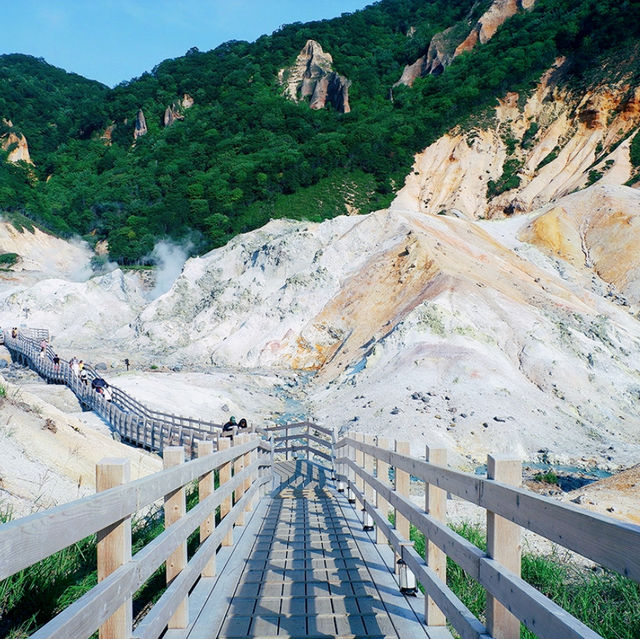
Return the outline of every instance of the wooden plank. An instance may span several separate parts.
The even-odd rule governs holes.
[[[598,639],[599,635],[588,628],[531,586],[486,555],[478,548],[424,512],[419,512],[411,500],[389,490],[374,478],[369,478],[375,489],[383,493],[394,508],[403,512],[406,517],[473,578],[481,584],[486,590],[500,601],[541,639],[556,639],[560,636],[564,639]],[[365,473],[349,461],[355,472]]]
[[[234,463],[234,475],[238,474],[244,469],[244,454],[237,457]],[[244,492],[244,481],[234,492],[234,503],[237,503],[241,499]],[[243,434],[238,434],[234,439],[234,445],[240,445],[247,442],[247,436]],[[244,525],[244,511],[239,514],[236,520],[237,525]]]
[[[363,467],[368,474],[373,475],[375,466],[375,460],[373,456],[368,454],[364,456]],[[375,504],[376,500],[375,492],[370,484],[366,483],[364,487],[364,492],[365,500],[370,503]],[[375,444],[375,437],[372,435],[364,435],[364,441],[370,444]]]
[[[181,521],[155,539],[133,557],[132,561],[121,567],[79,599],[34,634],[31,639],[68,639],[72,637],[89,637],[121,604],[123,598],[132,596],[163,562],[173,549],[199,525],[215,505],[216,493],[192,509]],[[233,522],[233,515],[226,526],[217,528],[206,542],[215,548],[220,544],[221,536]],[[233,481],[228,485],[233,489]]]
[[[602,637],[545,596],[533,587],[519,578],[493,559],[483,557],[480,562],[479,582],[497,599],[507,604],[511,612],[540,639],[602,639]]]
[[[372,455],[376,460],[376,473],[378,481],[388,487],[390,486],[389,479],[389,471],[390,467],[388,463],[379,458]],[[390,509],[389,503],[379,491],[375,491],[376,497],[376,507],[381,511],[388,522],[388,517]],[[390,443],[389,439],[382,437],[376,437],[376,443],[377,447],[385,450],[390,447]],[[382,544],[387,543],[384,533],[378,528],[376,535],[376,544]]]
[[[214,471],[209,471],[201,476],[198,483],[198,500],[202,501],[214,493]],[[211,511],[207,517],[200,526],[200,544],[204,543],[211,534],[215,528],[215,512]],[[213,454],[213,443],[210,441],[199,441],[197,451],[198,457],[205,457]],[[216,573],[215,552],[209,561],[202,570],[202,577],[213,577]]]
[[[255,449],[245,453],[243,464],[245,468],[249,467],[257,460],[257,453]],[[248,492],[256,478],[256,474],[254,472],[245,479],[244,486],[244,493]],[[245,512],[250,512],[253,507],[253,501],[249,498],[245,507]],[[247,440],[256,438],[256,436],[247,434],[246,436]]]
[[[447,495],[445,491],[429,484],[425,484],[425,512],[437,520],[446,525],[446,503]],[[435,545],[429,538],[425,538],[425,554],[426,564],[440,582],[446,583],[446,554]],[[423,583],[425,587],[425,621],[428,626],[446,626],[446,619],[445,615],[429,592],[427,586]],[[437,448],[426,446],[426,458],[428,462],[444,467],[446,463],[447,452],[445,448]]]
[[[164,516],[166,529],[183,518],[186,514],[186,495],[185,488],[181,487],[166,496],[164,504]],[[166,561],[166,583],[169,585],[187,565],[187,544],[185,539],[171,554]],[[185,628],[188,624],[188,602],[185,597],[177,606],[168,623],[168,628]],[[180,446],[174,447],[164,447],[163,454],[164,468],[170,468],[184,463],[184,449]]]
[[[364,453],[360,450],[356,448],[354,453],[355,457],[355,462],[358,467],[363,468],[364,466]],[[362,477],[356,474],[355,479],[355,484],[358,490],[358,494],[364,494],[364,481]],[[354,433],[353,437],[356,441],[360,442],[364,441],[364,433]],[[363,507],[363,498],[360,498],[358,507],[361,508]]]
[[[395,466],[395,492],[405,497],[409,497],[410,481],[410,477],[409,473]],[[399,533],[405,540],[409,541],[410,537],[410,527],[409,520],[396,508],[395,515],[395,527]],[[402,455],[408,455],[410,451],[410,446],[409,442],[401,441],[396,441],[396,452]]]
[[[131,518],[128,517],[98,532],[97,539],[97,577],[99,583],[116,570],[131,560]],[[127,483],[130,479],[130,460],[122,459],[103,458],[96,466],[96,490],[100,492]],[[99,628],[99,639],[129,639],[132,627],[132,601],[130,596]]]
[[[521,536],[520,527],[488,510],[486,514],[487,530],[487,554],[515,575],[520,577],[521,557]],[[491,594],[487,592],[487,629],[495,639],[520,639],[520,620],[512,614]],[[521,484],[522,472],[522,466],[520,460],[509,457],[489,455],[487,459],[487,476],[489,480],[495,480],[516,486]]]
[[[231,480],[231,473],[232,467],[231,463],[227,463],[219,467],[219,487],[221,488]],[[220,521],[223,522],[230,512],[232,507],[232,498],[230,494],[229,497],[224,500],[220,503]],[[221,451],[224,451],[230,449],[231,445],[229,438],[221,438],[218,439],[218,446]],[[233,544],[232,530],[223,538],[222,545],[229,546]]]
[[[216,548],[221,545],[223,537],[233,532],[233,527],[237,522],[237,516],[244,511],[246,501],[251,499],[259,487],[255,483],[247,494],[243,495],[242,500],[235,505],[232,511],[226,519],[196,552],[189,563],[188,567],[168,588],[132,635],[133,639],[154,639],[160,636],[166,626],[176,602],[187,595],[200,575],[211,554],[216,552]]]

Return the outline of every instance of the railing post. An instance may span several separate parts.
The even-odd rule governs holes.
[[[219,487],[221,488],[226,483],[231,480],[231,473],[232,463],[228,462],[219,468]],[[230,513],[232,506],[232,498],[230,495],[220,503],[220,519],[222,520]],[[228,437],[219,437],[218,442],[218,450],[227,450],[232,446]],[[233,532],[231,529],[224,538],[222,542],[222,546],[229,546],[233,545]]]
[[[346,469],[347,478],[346,487],[347,495],[349,503],[355,504],[354,491],[350,488],[351,484],[355,484],[355,471],[349,464]],[[346,446],[347,456],[349,460],[355,460],[355,448],[350,444]],[[347,436],[351,439],[355,439],[357,434],[353,431],[348,431]]]
[[[245,455],[239,455],[234,463],[234,475],[238,475],[244,468],[245,462]],[[237,503],[242,497],[244,493],[244,480],[234,491],[234,503]],[[247,436],[243,434],[239,434],[234,437],[233,445],[238,446],[244,444]],[[244,510],[240,510],[236,519],[236,525],[242,526],[245,522],[244,515]]]
[[[186,513],[186,493],[185,488],[181,487],[165,496],[164,510],[165,522],[165,529],[169,527],[183,517]],[[187,545],[186,538],[166,560],[166,581],[168,585],[187,565]],[[188,601],[186,597],[178,605],[168,624],[169,629],[187,628],[188,622]],[[170,446],[163,449],[164,469],[170,468],[184,463],[184,449],[178,446],[174,447]]]
[[[410,476],[407,472],[395,467],[394,472],[395,480],[394,485],[394,489],[397,494],[405,497],[409,497]],[[407,541],[410,541],[410,529],[409,520],[396,509],[394,509],[395,523],[395,527],[399,535]],[[401,441],[396,441],[395,446],[395,452],[402,455],[410,455],[410,446],[409,442]]]
[[[127,517],[122,520],[104,529],[97,534],[97,563],[98,583],[104,579],[118,568],[131,560],[131,518]],[[100,461],[96,468],[96,491],[100,492],[116,486],[122,485],[130,480],[130,465],[129,460],[106,458]],[[129,639],[132,631],[132,601],[129,597],[122,605],[99,629],[99,639]]]
[[[377,458],[376,471],[378,480],[388,486],[390,485],[389,478],[389,471],[390,465],[385,461]],[[385,517],[388,517],[390,507],[388,501],[380,494],[376,492],[376,508],[380,510]],[[376,443],[377,447],[384,450],[389,450],[390,443],[388,439],[383,437],[376,437]],[[376,544],[386,545],[388,543],[383,531],[379,526],[376,532]]]
[[[198,487],[198,498],[200,503],[214,492],[214,472],[211,470],[200,477]],[[200,526],[200,543],[202,544],[212,533],[215,527],[215,512],[211,512]],[[213,454],[213,443],[210,441],[198,440],[197,454],[198,458]],[[215,552],[200,575],[203,577],[214,577],[216,573],[215,556]]]
[[[487,510],[487,554],[519,577],[521,573],[521,531],[519,526],[492,512]],[[487,593],[487,629],[490,635],[496,639],[518,639],[520,635],[520,621],[512,614],[494,597]],[[519,487],[522,480],[522,465],[520,460],[510,456],[496,455],[487,455],[487,475],[488,479]]]
[[[361,450],[355,449],[355,463],[358,468],[364,468],[364,454]],[[364,491],[364,487],[365,483],[363,478],[359,475],[355,473],[355,483],[356,487],[362,495]],[[364,433],[354,433],[353,437],[357,442],[362,443],[364,442]],[[359,507],[362,508],[364,507],[364,503],[365,502],[361,501]]]
[[[425,511],[436,520],[446,523],[446,506],[447,492],[432,484],[425,484]],[[446,554],[427,538],[425,540],[425,559],[428,566],[434,570],[440,580],[446,584]],[[425,592],[425,623],[429,626],[446,626],[446,617],[429,595]],[[437,448],[426,446],[426,461],[432,464],[445,467],[447,463],[447,451],[443,448]]]
[[[365,501],[372,505],[375,505],[376,496],[372,485],[365,481],[364,491]],[[373,455],[365,453],[363,467],[366,473],[373,476],[374,472],[374,466],[375,458]],[[367,512],[363,512],[363,526],[364,530],[374,530],[373,521],[371,517]],[[364,443],[371,445],[375,445],[375,437],[372,435],[364,435]],[[363,503],[363,511],[365,506]]]
[[[257,450],[255,449],[244,454],[244,467],[247,468],[257,459]],[[257,478],[255,472],[252,472],[244,481],[244,493],[247,493],[250,489],[253,483]],[[251,512],[253,505],[253,498],[245,504],[245,512]],[[255,435],[244,434],[244,442],[253,441],[256,439]]]

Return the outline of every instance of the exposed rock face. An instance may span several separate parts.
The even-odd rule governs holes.
[[[142,109],[139,109],[136,119],[134,129],[133,136],[135,140],[144,135],[148,132],[145,117]]]
[[[183,111],[194,105],[194,99],[189,95],[185,93],[179,102],[175,102],[167,107],[165,110],[163,118],[163,123],[165,127],[170,126],[177,120],[183,120],[184,116]]]
[[[469,51],[479,42],[483,44],[490,40],[501,25],[509,18],[520,10],[528,8],[534,4],[534,0],[523,2],[520,0],[495,0],[490,7],[479,19],[463,42],[457,47],[454,56],[455,57],[466,51]]]
[[[420,77],[424,77],[430,74],[435,75],[440,75],[453,58],[453,53],[447,45],[450,39],[451,29],[448,29],[443,32],[435,35],[431,41],[426,55],[422,56],[413,64],[405,66],[403,73],[400,79],[394,86],[401,84],[408,86],[412,86],[416,78]]]
[[[177,103],[173,103],[172,105],[168,106],[165,110],[163,118],[163,123],[165,127],[171,126],[176,120],[183,120],[185,116],[180,113]]]
[[[14,517],[23,516],[95,493],[95,467],[105,456],[129,459],[132,480],[161,470],[162,464],[158,457],[115,441],[108,432],[101,432],[89,427],[77,416],[68,414],[26,391],[22,384],[14,385],[0,377],[0,381],[7,392],[7,398],[0,398],[3,423],[20,424],[14,429],[3,428],[0,432],[0,444],[4,453],[0,459],[0,498],[5,506],[12,508]],[[20,399],[12,402],[11,397]]]
[[[402,76],[396,85],[401,84],[411,86],[417,77],[424,77],[429,74],[440,75],[455,57],[466,51],[470,51],[478,42],[485,43],[492,38],[499,27],[510,17],[519,11],[527,9],[533,6],[535,0],[494,0],[491,6],[478,20],[466,37],[460,42],[459,30],[462,24],[452,27],[433,37],[426,55],[421,57],[414,63],[405,67]]]
[[[7,157],[7,161],[15,163],[21,161],[33,165],[29,152],[27,141],[24,135],[13,132],[8,132],[8,133],[0,137],[0,146],[4,151],[11,149]],[[9,120],[3,120],[4,124],[9,127],[13,127],[13,123]]]
[[[342,425],[354,414],[369,432],[416,437],[416,443],[434,439],[466,455],[504,448],[530,458],[544,441],[573,458],[602,456],[614,439],[616,452],[630,461],[637,450],[637,396],[630,390],[640,383],[634,360],[640,353],[640,324],[605,295],[606,285],[591,271],[566,264],[562,272],[536,249],[512,238],[524,220],[472,222],[448,217],[383,211],[361,217],[342,217],[319,224],[276,221],[205,256],[188,261],[171,291],[148,306],[135,326],[140,343],[178,361],[280,367],[316,371],[316,381],[310,391],[311,413],[324,424]],[[607,430],[607,445],[592,440],[593,425]],[[634,199],[624,210],[625,215],[640,219]],[[637,283],[640,276],[631,267],[627,278]]]
[[[521,107],[518,94],[507,94],[497,105],[494,124],[485,129],[474,129],[465,133],[454,129],[416,157],[414,167],[391,207],[398,210],[416,210],[427,213],[451,212],[470,218],[493,217],[529,212],[591,183],[619,185],[628,181],[633,173],[628,151],[635,129],[640,123],[640,88],[633,91],[625,84],[600,88],[584,95],[576,95],[555,86],[554,77],[563,61],[559,60],[556,67],[546,73],[537,89]],[[496,188],[509,166],[520,183],[515,189]]]
[[[100,137],[104,141],[106,145],[112,145],[112,136],[117,124],[113,123],[108,126]]]
[[[567,196],[557,203],[547,205],[518,235],[521,240],[534,244],[551,255],[559,257],[578,268],[593,269],[603,281],[612,284],[632,305],[640,304],[640,191],[627,187],[601,184]]]
[[[285,87],[285,95],[296,102],[308,98],[312,109],[323,109],[328,101],[337,110],[346,114],[350,111],[348,96],[348,90],[351,83],[348,79],[336,73],[332,68],[333,61],[330,53],[325,53],[320,45],[313,40],[309,40],[298,56],[294,65],[287,69],[281,69],[279,73],[279,80]]]
[[[181,105],[183,109],[187,109],[192,107],[193,106],[195,102],[194,98],[190,95],[185,93],[182,98],[181,101]]]

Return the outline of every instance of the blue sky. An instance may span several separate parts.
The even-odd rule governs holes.
[[[264,33],[269,34],[283,24],[335,17],[344,12],[352,12],[371,4],[372,0],[325,0],[313,2],[304,0],[13,0],[2,7],[4,29],[0,44],[0,53],[23,53],[43,58],[49,63],[111,86],[140,75],[165,59],[181,56],[194,45],[203,52],[231,39],[252,41]]]

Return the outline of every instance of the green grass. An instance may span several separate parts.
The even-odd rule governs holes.
[[[97,584],[96,562],[97,558],[96,536],[92,535],[0,582],[0,636],[9,639],[21,639],[28,636],[87,592]],[[166,589],[164,562],[133,596],[134,618],[155,603]],[[136,553],[164,531],[164,519],[161,510],[132,523],[132,555]],[[187,509],[197,504],[197,481],[187,489]],[[199,532],[197,528],[188,540],[188,556],[193,556],[199,544]],[[0,508],[0,524],[12,520],[11,510]]]
[[[637,639],[640,635],[640,585],[616,573],[602,569],[591,570],[560,560],[554,556],[545,556],[523,553],[521,569],[523,579],[578,619],[607,639]],[[485,623],[486,591],[451,560],[447,558],[447,584],[477,618]],[[452,527],[454,531],[486,552],[486,537],[478,525],[463,524]],[[424,535],[411,525],[411,538],[414,542],[416,551],[423,556],[425,547]],[[521,625],[521,639],[535,639],[536,635]]]
[[[559,479],[557,475],[554,471],[550,470],[545,472],[536,473],[533,478],[533,481],[550,484],[559,485]]]

